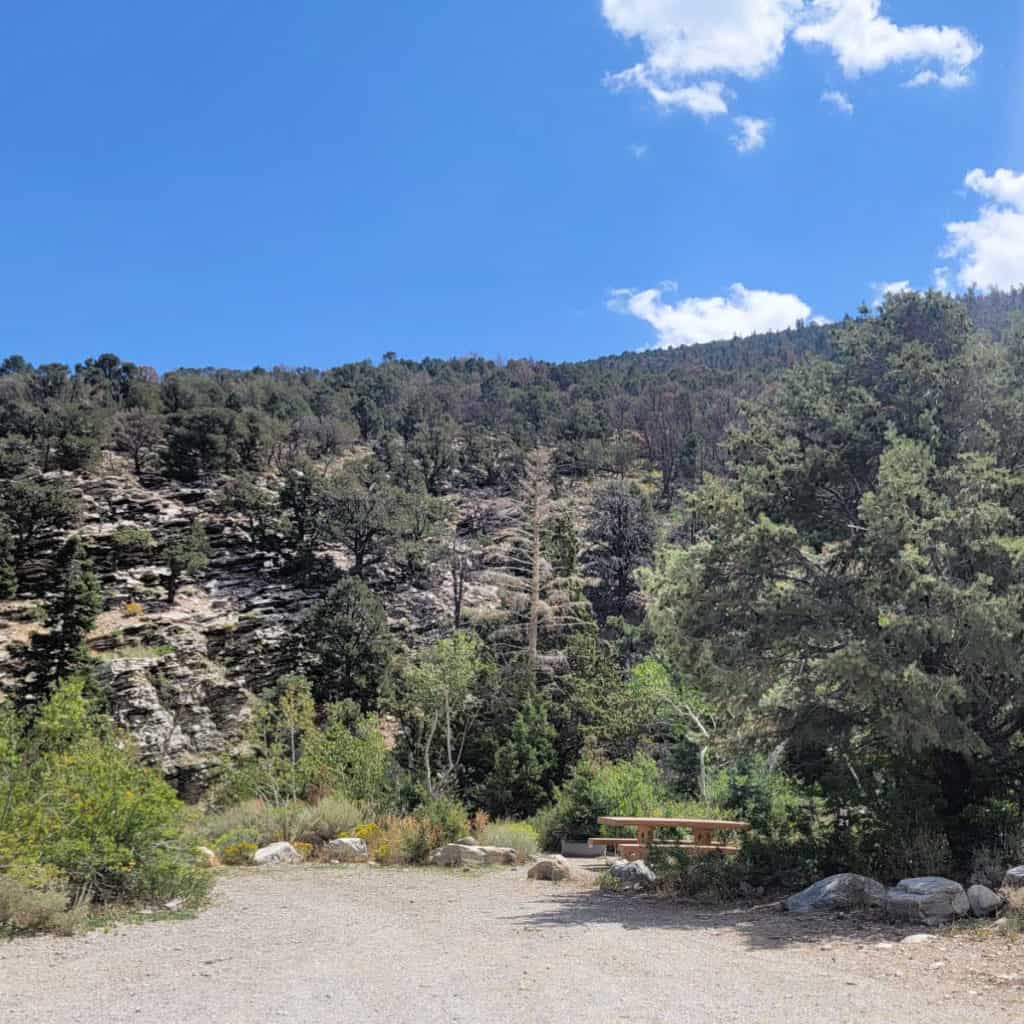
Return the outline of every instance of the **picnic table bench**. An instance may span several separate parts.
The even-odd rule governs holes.
[[[601,836],[588,838],[588,845],[614,847],[621,856],[631,860],[645,858],[652,847],[671,847],[685,850],[689,853],[701,855],[712,853],[731,854],[738,852],[739,846],[716,841],[715,834],[723,832],[740,832],[751,828],[748,822],[682,818],[602,816],[597,819],[599,824],[614,827],[635,828],[636,834],[630,837],[613,837]],[[655,840],[655,832],[659,829],[685,830],[690,832],[690,839],[674,840]]]

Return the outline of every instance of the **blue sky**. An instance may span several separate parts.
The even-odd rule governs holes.
[[[40,1],[10,8],[0,44],[0,351],[71,363],[106,350],[165,370],[180,365],[331,365],[393,351],[405,356],[479,354],[571,359],[782,325],[799,315],[837,318],[888,285],[983,284],[1024,281],[1024,4],[1004,0],[550,0],[347,3],[220,0],[172,5]]]

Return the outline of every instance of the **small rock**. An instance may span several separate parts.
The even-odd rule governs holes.
[[[328,858],[332,861],[344,863],[366,863],[369,859],[368,849],[365,840],[359,838],[341,837],[331,841],[327,844]]]
[[[970,905],[971,912],[974,917],[981,918],[990,917],[995,914],[1005,901],[1002,897],[984,885],[972,885],[967,891],[967,895]]]
[[[937,937],[928,933],[916,933],[907,936],[901,940],[901,945],[917,945],[927,943],[932,941]]]
[[[257,850],[253,858],[255,865],[296,864],[304,862],[301,855],[289,842],[278,842]]]
[[[656,883],[657,877],[653,871],[643,860],[631,861],[620,860],[610,866],[609,871],[612,877],[625,886],[631,886],[637,888],[645,888]]]
[[[539,859],[529,870],[527,876],[530,880],[563,881],[570,879],[573,873],[569,863],[561,854]]]
[[[210,848],[201,846],[196,849],[196,855],[201,865],[210,868],[214,868],[220,866],[220,861],[216,853]]]
[[[1024,887],[1024,865],[1008,869],[1004,876],[1002,886],[1005,889],[1014,889]]]
[[[801,892],[789,897],[784,904],[786,910],[792,913],[808,913],[816,911],[831,911],[883,906],[886,890],[882,884],[868,877],[852,873],[843,873],[820,880]]]
[[[177,912],[183,909],[185,905],[185,900],[181,898],[176,898],[164,904],[165,909],[171,912]]]

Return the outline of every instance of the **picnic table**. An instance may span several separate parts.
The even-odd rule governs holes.
[[[715,834],[723,832],[741,832],[751,828],[748,822],[661,817],[639,817],[603,816],[598,818],[598,824],[614,827],[635,828],[636,834],[630,837],[611,837],[603,836],[588,838],[588,845],[611,847],[628,860],[645,858],[653,847],[675,847],[700,856],[712,853],[731,854],[738,852],[739,846],[716,841]],[[656,840],[655,833],[659,829],[687,830],[690,834],[690,839]]]

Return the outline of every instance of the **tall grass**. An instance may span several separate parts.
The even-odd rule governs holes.
[[[482,844],[515,849],[520,863],[524,863],[539,851],[539,838],[537,832],[529,823],[506,820],[497,820],[488,823],[477,837]]]
[[[327,842],[341,834],[350,832],[366,819],[366,813],[361,805],[341,795],[327,795],[316,804],[299,801],[272,804],[257,799],[247,800],[209,816],[201,824],[201,834],[214,845],[230,842],[249,842],[262,846],[281,841],[306,843],[317,845]]]

